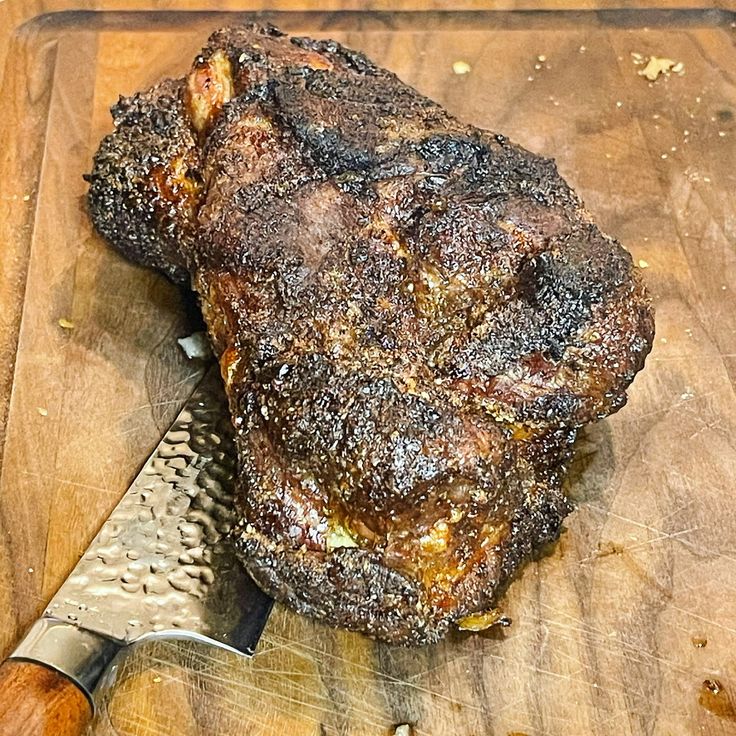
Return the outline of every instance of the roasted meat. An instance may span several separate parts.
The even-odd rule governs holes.
[[[520,565],[560,534],[561,522],[571,507],[560,486],[578,427],[617,411],[651,347],[654,325],[649,299],[627,251],[597,228],[552,161],[526,151],[504,137],[460,122],[392,74],[336,42],[290,37],[271,26],[251,25],[215,32],[188,75],[119,101],[112,110],[116,130],[102,141],[89,176],[89,210],[99,232],[125,255],[195,289],[219,361],[238,438],[240,524],[233,538],[246,568],[266,591],[300,612],[389,642],[415,644],[435,641],[468,616],[491,609]]]

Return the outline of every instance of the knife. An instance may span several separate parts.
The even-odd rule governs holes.
[[[221,380],[215,367],[211,368],[65,582],[6,662],[0,666],[0,736],[79,736],[87,726],[94,712],[93,692],[109,664],[123,647],[152,638],[185,639],[206,642],[242,655],[252,656],[274,602],[253,583],[235,556],[227,536],[236,519],[234,504],[235,451],[233,433]]]

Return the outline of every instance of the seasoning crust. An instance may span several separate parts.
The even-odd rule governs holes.
[[[188,75],[119,101],[112,110],[116,130],[102,141],[89,176],[89,210],[98,231],[126,256],[196,290],[225,382],[238,439],[240,524],[233,539],[248,571],[267,592],[300,612],[396,644],[422,644],[435,641],[468,616],[490,611],[523,563],[557,536],[570,506],[561,484],[578,427],[617,411],[652,345],[654,323],[649,298],[626,250],[598,229],[553,163],[497,135],[463,123],[361,54],[332,42],[287,36],[272,26],[252,25],[215,31]]]

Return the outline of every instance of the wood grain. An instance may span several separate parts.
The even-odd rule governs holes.
[[[30,662],[9,660],[0,665],[0,735],[5,736],[79,736],[84,733],[92,717],[92,709],[86,696],[70,681],[52,669]]]
[[[288,31],[330,35],[364,51],[464,119],[505,133],[533,150],[553,156],[603,228],[622,239],[642,268],[656,301],[656,347],[621,413],[583,432],[567,486],[577,505],[560,544],[545,558],[528,566],[504,602],[512,627],[485,637],[459,636],[422,650],[394,649],[275,610],[257,657],[249,661],[198,645],[152,642],[125,653],[100,692],[95,736],[230,735],[361,736],[392,733],[395,724],[411,723],[417,735],[660,736],[736,734],[736,722],[701,705],[702,683],[714,679],[736,696],[736,501],[731,489],[736,471],[736,249],[736,54],[731,17],[700,12],[573,13],[565,3],[536,5],[565,12],[514,14],[488,3],[431,4],[452,12],[391,13],[392,7],[421,9],[425,3],[376,3],[382,13],[317,13],[311,4],[271,2]],[[111,126],[107,109],[117,96],[181,71],[220,15],[184,15],[177,10],[198,5],[140,1],[124,7],[169,9],[164,14],[59,16],[0,34],[0,56],[10,52],[2,84],[1,140],[14,142],[0,156],[0,435],[0,641],[6,653],[54,592],[196,383],[203,368],[186,360],[175,341],[195,328],[182,295],[158,276],[124,262],[93,235],[84,211],[82,175],[100,138]],[[686,71],[651,84],[638,75],[630,52],[680,59]],[[0,28],[7,29],[64,4],[0,2]],[[468,61],[470,74],[452,74],[455,60]],[[328,8],[361,7],[335,0]]]

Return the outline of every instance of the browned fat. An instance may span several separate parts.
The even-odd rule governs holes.
[[[207,131],[219,114],[223,107],[233,96],[233,81],[231,64],[226,54],[221,50],[216,52],[208,59],[198,64],[190,74],[187,80],[186,99],[187,109],[193,125],[196,131],[201,134]]]

